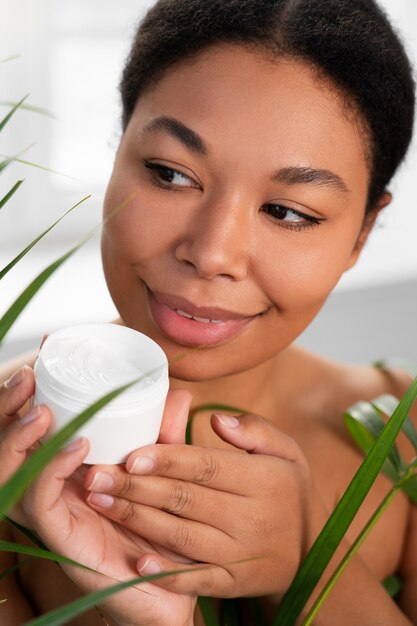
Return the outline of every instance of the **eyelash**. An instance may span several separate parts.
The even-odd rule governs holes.
[[[191,180],[191,178],[182,172],[173,168],[157,163],[155,163],[144,160],[144,165],[150,172],[148,178],[151,184],[162,190],[175,192],[184,191],[185,187],[182,188],[165,181],[161,181],[157,176],[163,173],[167,174],[168,172],[180,175]],[[272,207],[278,207],[278,208],[296,215],[306,221],[302,223],[297,223],[285,222],[276,218],[272,215],[273,219],[285,228],[298,231],[317,226],[322,222],[325,221],[325,218],[317,218],[294,209],[278,204],[271,203],[264,205],[265,208]],[[193,189],[196,187],[189,187]]]

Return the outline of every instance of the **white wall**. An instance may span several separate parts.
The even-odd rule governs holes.
[[[13,154],[36,142],[24,157],[77,179],[73,179],[22,166],[12,166],[1,180],[1,189],[5,191],[20,177],[28,179],[0,216],[0,267],[38,233],[85,194],[92,193],[94,197],[69,218],[0,285],[0,313],[37,271],[100,220],[100,209],[119,134],[119,112],[117,86],[122,65],[138,17],[152,4],[152,0],[64,0],[0,0],[2,34],[0,59],[19,52],[19,59],[0,65],[2,88],[0,99],[16,101],[29,91],[29,102],[52,110],[57,120],[21,111],[1,136],[0,153]],[[417,171],[417,139],[415,139],[410,157],[392,187],[396,200],[380,221],[358,265],[340,283],[338,290],[349,290],[373,284],[388,284],[417,276],[417,209],[415,200],[414,181]],[[74,259],[43,290],[15,328],[12,337],[32,335],[73,320],[110,318],[115,312],[102,280],[97,243]],[[417,62],[417,0],[381,0],[405,36],[410,54]]]

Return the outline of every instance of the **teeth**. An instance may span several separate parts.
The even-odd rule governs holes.
[[[193,316],[193,319],[199,322],[206,323],[210,323],[211,321],[210,319],[204,318]]]
[[[177,313],[189,319],[192,319],[193,317],[193,316],[185,312],[178,309],[175,309]]]
[[[188,319],[192,319],[199,322],[204,323],[209,323],[218,324],[222,322],[222,320],[212,320],[205,318],[190,315],[190,314],[184,311],[178,309],[174,309],[178,314]]]

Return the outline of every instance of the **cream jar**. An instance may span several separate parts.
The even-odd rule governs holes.
[[[53,424],[46,434],[45,440],[60,429],[95,401],[116,388],[141,377],[139,381],[104,407],[77,431],[75,438],[83,436],[90,441],[90,450],[84,462],[91,464],[115,464],[124,462],[129,454],[137,448],[157,441],[169,385],[167,358],[159,345],[143,334],[126,327],[110,323],[78,325],[57,331],[48,336],[44,343],[34,366],[36,387],[33,404],[45,404],[52,411],[54,418]]]

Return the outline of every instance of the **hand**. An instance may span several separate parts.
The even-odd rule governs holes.
[[[35,391],[35,380],[33,370],[28,366],[24,366],[14,373],[9,380],[2,384],[0,388],[0,485],[4,484],[24,462],[38,440],[46,433],[52,418],[50,411],[44,406],[36,406],[22,414],[22,410]],[[8,514],[23,525],[28,525],[20,507],[16,505]]]
[[[158,580],[154,583],[175,592],[226,597],[251,595],[284,594],[292,580],[305,553],[309,534],[306,523],[316,492],[312,489],[307,462],[296,443],[262,418],[248,414],[237,418],[213,415],[211,421],[213,429],[224,440],[252,454],[182,445],[158,445],[144,447],[130,456],[126,465],[127,473],[119,467],[91,467],[85,477],[85,484],[90,491],[88,501],[91,507],[131,531],[195,561],[214,564],[219,566],[197,571],[194,564],[181,566],[190,572]],[[136,565],[142,575],[174,569],[175,562],[150,553],[140,557]],[[247,558],[254,559],[246,562],[232,563]]]
[[[23,509],[32,527],[51,550],[94,569],[99,573],[89,572],[78,567],[62,566],[67,575],[85,592],[91,592],[137,576],[136,562],[139,555],[157,551],[154,546],[141,537],[103,517],[86,504],[82,479],[85,468],[79,469],[88,451],[88,441],[83,438],[72,443],[59,453],[35,480],[25,494],[23,500]],[[103,603],[103,608],[117,624],[141,625],[192,624],[195,601],[194,597],[173,593],[150,583],[144,583],[113,596]],[[189,394],[179,391],[169,393],[163,420],[171,425],[164,427],[162,436],[174,438],[184,431],[190,402]]]

